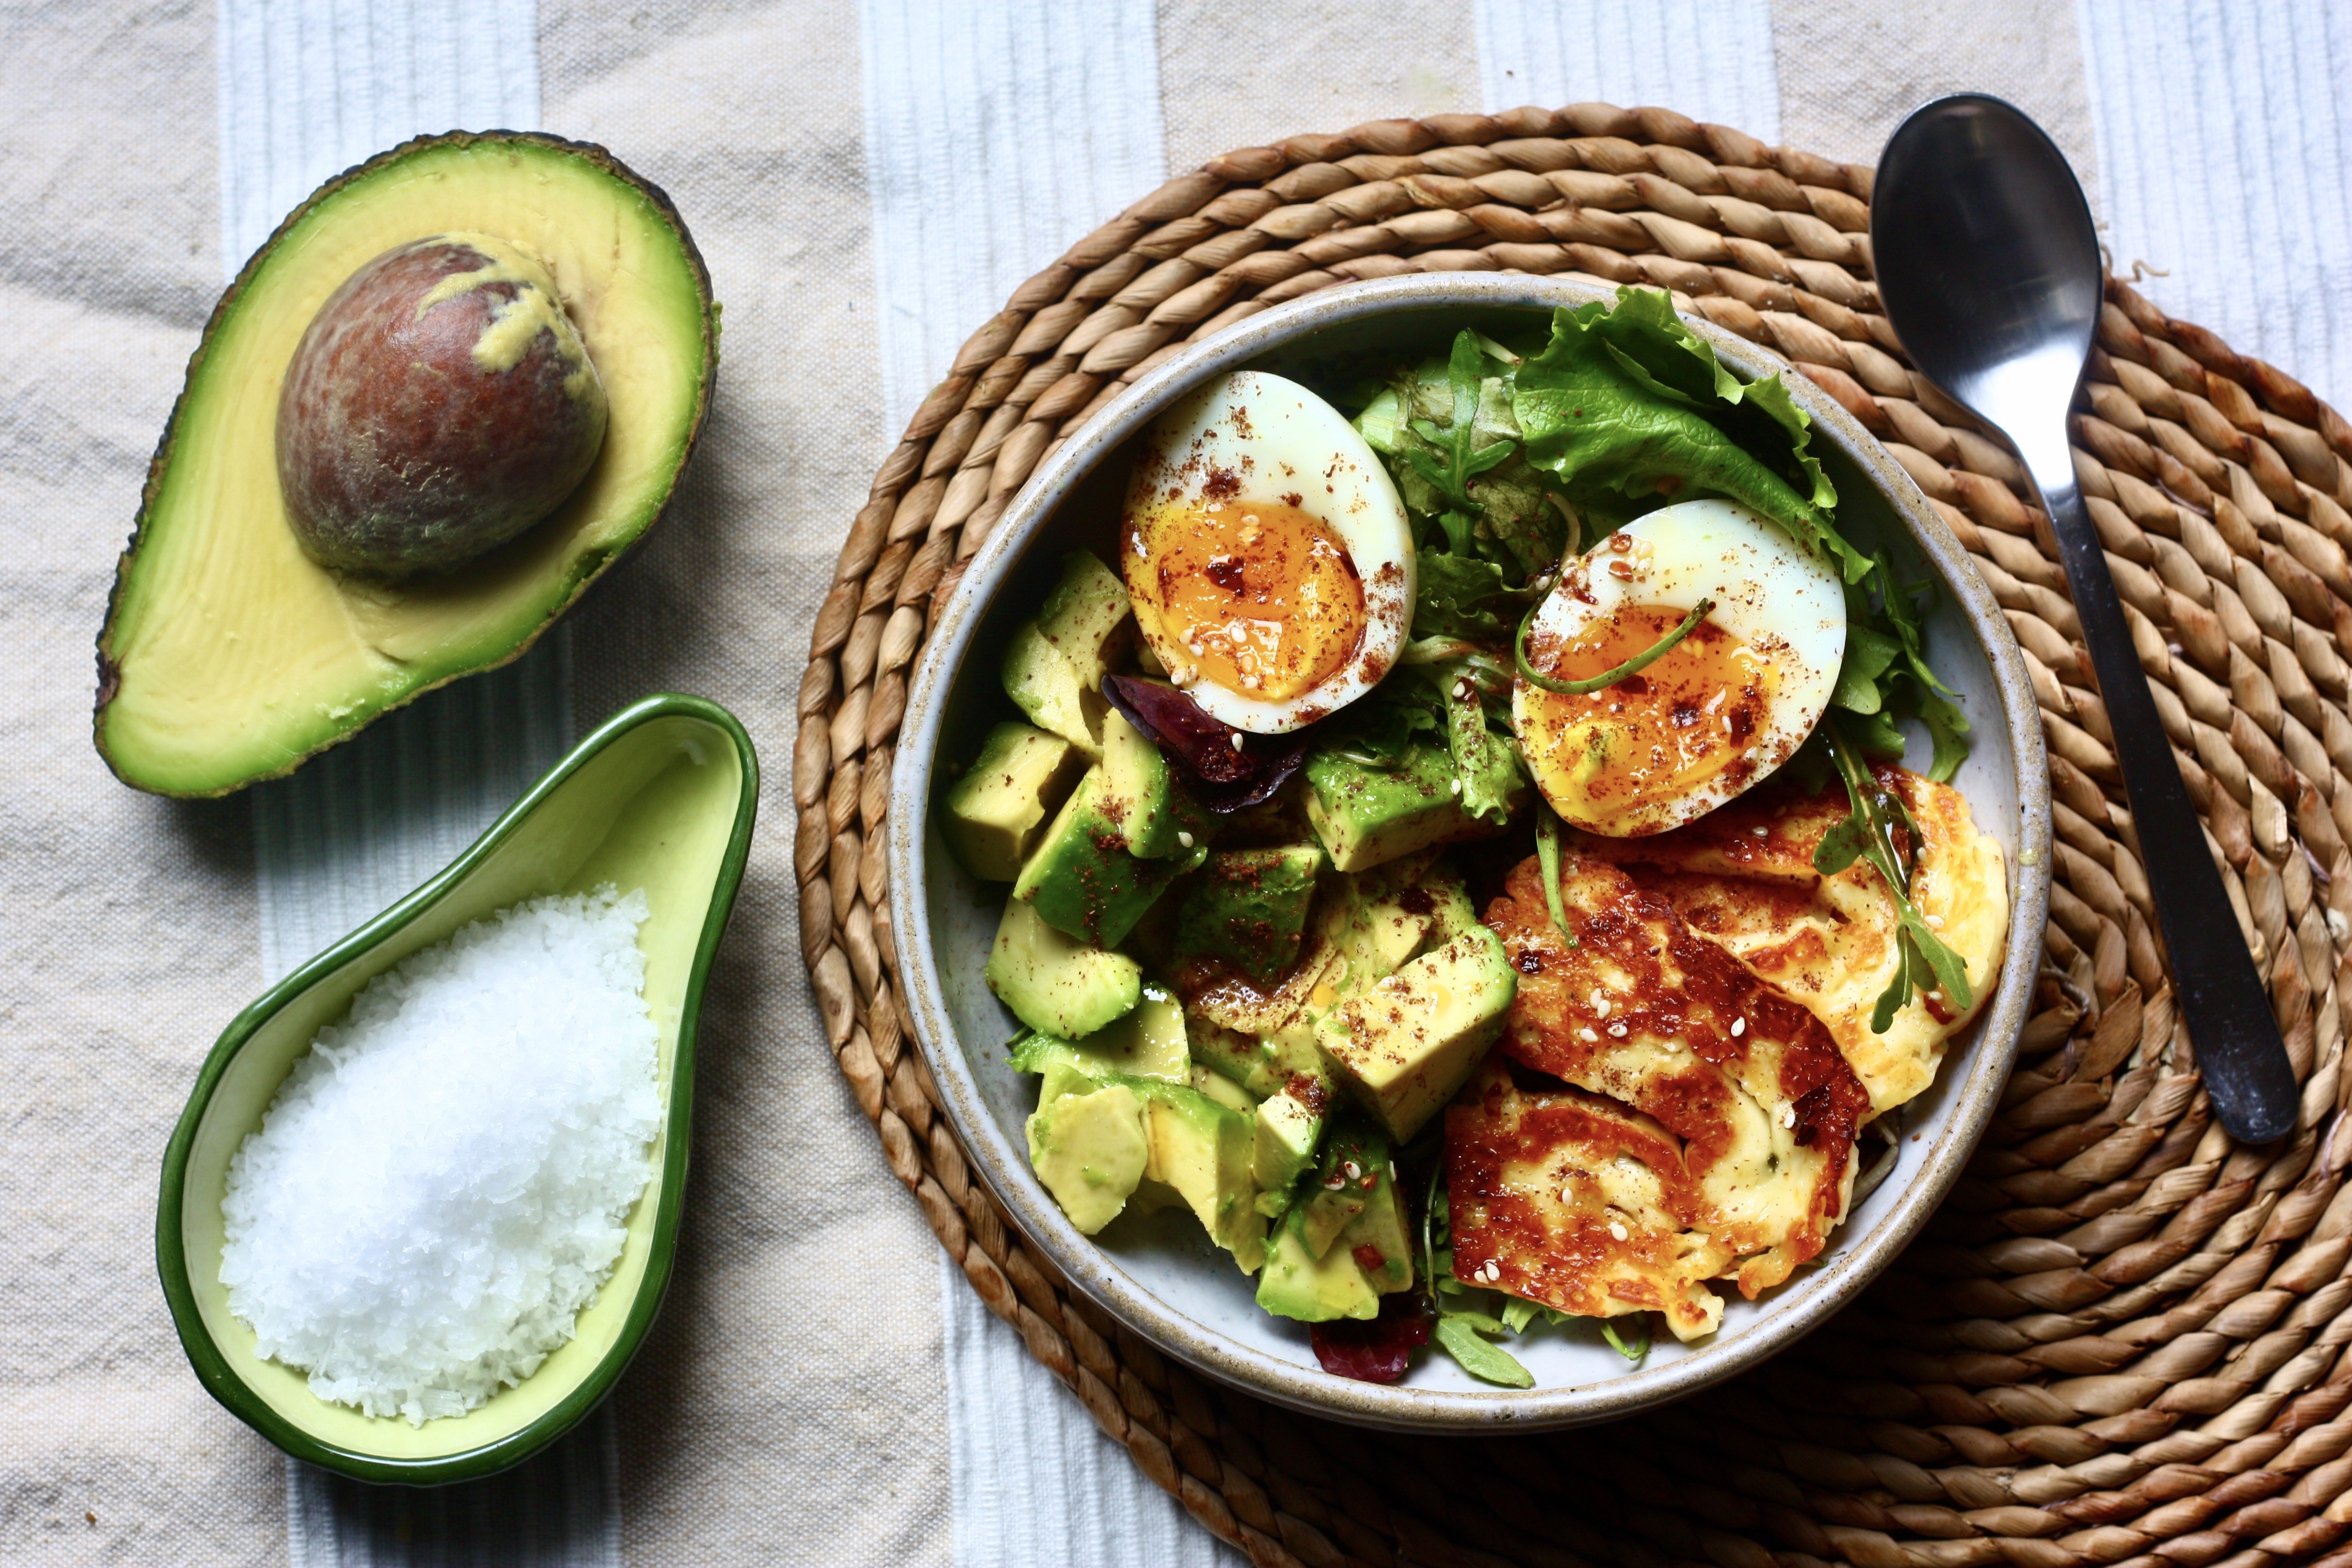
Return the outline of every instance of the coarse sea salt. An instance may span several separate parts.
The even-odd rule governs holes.
[[[642,996],[646,964],[635,936],[648,911],[644,893],[605,887],[587,895],[535,899],[469,925],[374,979],[356,996],[345,1021],[321,1028],[230,1164],[223,1207],[226,1238],[219,1273],[233,1311],[255,1329],[257,1352],[304,1371],[319,1397],[415,1423],[463,1413],[530,1374],[565,1340],[623,1252],[627,1217],[651,1174],[649,1145],[659,1126],[658,1034]]]

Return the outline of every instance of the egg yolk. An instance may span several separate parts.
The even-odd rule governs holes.
[[[1598,691],[1578,696],[1554,693],[1523,683],[1518,696],[1527,718],[1519,729],[1547,796],[1567,819],[1604,831],[1646,808],[1671,802],[1722,775],[1739,783],[1757,767],[1752,757],[1778,681],[1776,672],[1753,647],[1709,621],[1700,622],[1683,640],[1643,669]],[[1531,637],[1528,657],[1535,668],[1556,679],[1591,679],[1653,647],[1683,620],[1687,611],[1652,605],[1623,607],[1567,639]]]
[[[1161,655],[1180,686],[1199,679],[1255,698],[1279,702],[1312,689],[1345,667],[1361,642],[1365,621],[1363,584],[1345,546],[1328,524],[1297,507],[1281,502],[1223,500],[1155,512],[1131,525],[1123,555],[1130,595],[1159,632]]]

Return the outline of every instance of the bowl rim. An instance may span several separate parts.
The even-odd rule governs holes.
[[[1444,1390],[1350,1382],[1241,1344],[1144,1288],[1063,1215],[988,1110],[948,1013],[927,910],[929,788],[952,678],[1023,548],[1095,466],[1187,390],[1312,331],[1382,314],[1444,307],[1544,310],[1613,300],[1616,291],[1541,275],[1416,274],[1355,283],[1272,307],[1174,354],[1146,374],[1047,457],[979,545],[935,620],[909,681],[892,776],[887,844],[898,976],[916,1038],[971,1165],[1020,1231],[1088,1299],[1164,1352],[1221,1383],[1299,1411],[1383,1429],[1433,1434],[1550,1429],[1610,1420],[1685,1396],[1775,1356],[1852,1302],[1919,1232],[1970,1159],[2007,1084],[2036,978],[2050,888],[2050,780],[2039,708],[2019,644],[1989,585],[1909,474],[1850,412],[1778,357],[1699,317],[1680,318],[1727,363],[1751,377],[1777,372],[1816,427],[1885,498],[1969,626],[1990,665],[2018,776],[2017,883],[2000,974],[1948,1124],[1892,1208],[1816,1271],[1814,1287],[1725,1344],[1591,1384],[1522,1389]]]
[[[210,1050],[164,1152],[155,1226],[156,1257],[162,1287],[184,1352],[200,1382],[216,1401],[289,1457],[362,1481],[427,1486],[480,1479],[518,1465],[570,1430],[605,1397],[641,1345],[664,1300],[673,1272],[690,1150],[696,1038],[703,991],[745,870],[757,811],[759,777],[755,749],[742,724],[730,710],[705,698],[656,692],[629,704],[578,742],[447,866],[395,903],[289,973],[236,1016]],[[393,1458],[323,1440],[276,1411],[236,1373],[204,1321],[189,1277],[182,1219],[188,1162],[199,1127],[230,1064],[264,1024],[302,992],[408,926],[507,842],[550,796],[615,741],[649,722],[675,716],[702,721],[726,735],[741,766],[738,801],[682,999],[665,1117],[666,1150],[646,1267],[615,1342],[567,1394],[541,1415],[504,1436],[451,1455],[427,1458]]]

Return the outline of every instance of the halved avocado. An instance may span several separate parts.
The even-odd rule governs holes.
[[[280,774],[432,687],[519,657],[660,513],[698,437],[714,387],[719,316],[700,255],[668,198],[598,147],[529,132],[449,133],[409,142],[331,180],[286,219],[223,296],[191,361],[185,384],[160,444],[98,643],[97,748],[124,783],[167,795],[214,795]],[[304,555],[288,521],[274,455],[279,389],[297,344],[321,304],[358,268],[396,244],[457,229],[491,233],[524,244],[547,262],[605,386],[611,414],[600,457],[558,511],[506,545],[447,572],[387,583],[334,574]]]

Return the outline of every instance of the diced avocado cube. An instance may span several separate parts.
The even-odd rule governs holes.
[[[1034,1170],[1073,1223],[1083,1234],[1093,1235],[1118,1215],[1141,1180],[1150,1157],[1146,1101],[1130,1088],[1117,1083],[1080,1094],[1063,1096],[1042,1105],[1026,1121],[1027,1143]]]
[[[1036,622],[1045,639],[1063,653],[1087,690],[1097,689],[1119,650],[1122,632],[1130,622],[1130,599],[1122,581],[1089,552],[1079,551],[1065,557],[1062,575],[1044,601]]]
[[[1254,1118],[1259,1100],[1233,1080],[1201,1065],[1195,1065],[1191,1071],[1190,1087],[1221,1105]]]
[[[1015,1070],[1042,1074],[1040,1106],[1066,1094],[1080,1094],[1120,1079],[1145,1079],[1181,1086],[1192,1080],[1181,1005],[1163,987],[1146,982],[1138,1006],[1118,1019],[1078,1042],[1034,1032],[1014,1044],[1010,1059]]]
[[[1207,1068],[1261,1098],[1277,1090],[1281,1081],[1271,1067],[1270,1055],[1263,1050],[1255,1037],[1197,1016],[1188,1016],[1188,1038],[1195,1066]]]
[[[1330,1250],[1350,1255],[1378,1291],[1383,1294],[1410,1288],[1413,1280],[1413,1247],[1409,1237],[1402,1198],[1391,1179],[1384,1162],[1363,1207],[1338,1236]]]
[[[1284,1216],[1269,1246],[1256,1294],[1257,1306],[1270,1314],[1306,1322],[1323,1322],[1340,1319],[1370,1320],[1380,1315],[1379,1291],[1349,1249],[1331,1247],[1318,1255],[1304,1237],[1305,1213],[1296,1206]]]
[[[1368,992],[1341,1005],[1318,1026],[1318,1041],[1343,1082],[1399,1143],[1408,1141],[1458,1089],[1499,1033],[1517,979],[1499,939],[1484,926],[1475,926],[1461,937],[1412,961]]]
[[[1141,967],[1130,957],[1076,941],[1048,925],[1029,903],[1009,900],[984,973],[991,989],[1029,1027],[1063,1039],[1082,1039],[1133,1010],[1141,996]]]
[[[1320,1083],[1302,1075],[1256,1106],[1252,1177],[1259,1190],[1258,1207],[1272,1216],[1288,1205],[1290,1192],[1313,1160],[1324,1124],[1323,1111],[1327,1092]]]
[[[1334,944],[1338,959],[1328,977],[1335,994],[1335,1004],[1360,994],[1403,965],[1425,946],[1433,921],[1430,914],[1414,907],[1422,901],[1408,888],[1401,893],[1368,899],[1360,894],[1350,902],[1347,924],[1338,932]]]
[[[1440,946],[1455,940],[1481,923],[1467,888],[1460,877],[1449,872],[1432,872],[1420,882],[1421,896],[1428,901],[1433,923],[1423,949]]]
[[[1255,1210],[1252,1180],[1253,1125],[1251,1118],[1190,1089],[1154,1085],[1149,1090],[1148,1127],[1152,1152],[1145,1173],[1151,1180],[1166,1183],[1184,1198],[1213,1241],[1232,1252],[1244,1273],[1255,1273],[1265,1258],[1265,1217]]]
[[[1008,881],[1015,879],[1045,820],[1061,803],[1082,761],[1067,740],[1024,723],[1006,721],[990,730],[975,760],[946,794],[940,825],[949,846],[967,869],[982,880]]]
[[[1314,1257],[1322,1258],[1348,1227],[1372,1205],[1390,1178],[1391,1145],[1379,1130],[1350,1117],[1327,1135],[1321,1158],[1303,1203],[1302,1235]]]
[[[1100,809],[1121,829],[1129,853],[1146,859],[1166,858],[1194,847],[1204,836],[1205,824],[1196,825],[1176,788],[1171,767],[1160,749],[1114,708],[1103,721],[1105,784]]]
[[[1140,859],[1129,852],[1118,826],[1103,814],[1104,769],[1098,765],[1087,771],[1041,839],[1014,883],[1013,900],[1033,905],[1042,919],[1055,929],[1107,948],[1119,943],[1169,885],[1208,856],[1206,845],[1161,860]]]
[[[1013,632],[1001,668],[1001,679],[1007,695],[1036,726],[1066,739],[1090,761],[1101,757],[1103,747],[1102,728],[1108,710],[1097,683],[1089,683],[1071,659],[1045,635],[1036,621],[1024,622]]]
[[[1179,953],[1219,957],[1262,984],[1289,969],[1296,961],[1324,855],[1319,846],[1309,844],[1220,851],[1209,857],[1200,874],[1190,882],[1178,913],[1174,946]]]
[[[1305,763],[1307,818],[1338,870],[1359,871],[1431,846],[1494,836],[1506,830],[1507,823],[1475,816],[1463,807],[1454,786],[1459,783],[1451,755],[1443,749],[1417,743],[1408,748],[1402,765],[1388,770],[1328,749],[1312,753]],[[1489,747],[1492,795],[1507,800],[1509,812],[1516,815],[1528,798],[1528,785],[1507,747]]]
[[[1188,1037],[1196,1065],[1213,1070],[1260,1100],[1279,1090],[1284,1078],[1274,1066],[1274,1053],[1265,1048],[1255,1037],[1196,1016],[1189,1021]]]

